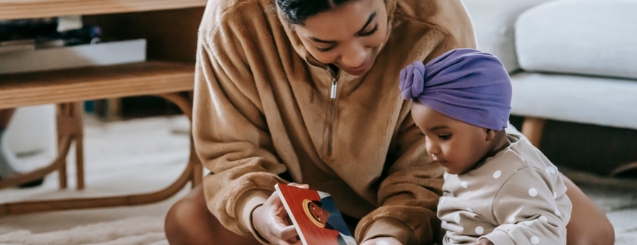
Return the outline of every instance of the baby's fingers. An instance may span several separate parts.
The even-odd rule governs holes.
[[[291,186],[304,189],[309,189],[309,185],[307,184],[300,184],[292,182],[287,185]]]
[[[298,234],[294,226],[295,225],[291,225],[286,227],[281,230],[281,240],[283,240],[288,242],[291,244],[295,244],[299,241],[298,236]]]

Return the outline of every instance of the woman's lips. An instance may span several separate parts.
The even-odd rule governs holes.
[[[348,73],[354,75],[361,75],[361,73],[363,73],[367,71],[370,62],[366,62],[360,66],[352,68],[345,68],[344,70]]]

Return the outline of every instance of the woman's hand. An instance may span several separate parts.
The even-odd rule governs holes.
[[[476,245],[494,245],[491,241],[485,238],[481,238],[483,239],[479,239],[476,243]]]
[[[362,245],[403,245],[402,243],[395,238],[393,237],[378,237],[366,241],[361,244]]]
[[[301,241],[297,237],[297,233],[294,226],[286,221],[287,213],[277,193],[275,191],[267,200],[263,205],[256,208],[252,213],[252,224],[257,233],[272,244],[281,245],[302,245]]]
[[[301,245],[302,243],[298,238],[297,232],[294,226],[291,222],[288,222],[288,215],[282,202],[278,194],[275,191],[266,201],[263,205],[256,208],[252,213],[252,224],[254,228],[260,236],[268,241],[272,244],[281,245]],[[303,185],[294,183],[290,183],[289,185],[304,189],[308,189],[309,185]]]

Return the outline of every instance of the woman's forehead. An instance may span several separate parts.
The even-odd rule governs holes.
[[[352,36],[361,31],[369,22],[373,22],[373,19],[378,18],[380,14],[379,11],[383,10],[384,4],[383,0],[362,0],[358,1],[352,1],[339,6],[329,11],[323,12],[307,18],[304,25],[295,25],[295,28],[299,34],[306,36],[308,38],[312,37],[323,40],[332,41],[337,41],[342,38]]]

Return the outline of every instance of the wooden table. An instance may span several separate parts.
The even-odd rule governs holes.
[[[98,24],[107,36],[126,39],[146,38],[148,46],[147,55],[149,61],[129,64],[16,74],[0,74],[0,109],[53,103],[58,105],[57,125],[59,145],[58,156],[50,165],[25,174],[0,180],[0,189],[40,178],[54,171],[60,171],[60,188],[67,188],[66,159],[72,142],[76,142],[77,188],[84,189],[82,127],[83,101],[130,96],[149,95],[161,96],[174,103],[190,118],[192,111],[192,101],[188,92],[193,90],[196,41],[197,30],[206,0],[138,0],[134,1],[122,0],[0,0],[0,20],[50,17],[66,15],[83,15],[85,24]],[[194,186],[202,181],[202,167],[194,151],[191,138],[191,151],[188,166],[177,180],[164,189],[150,193],[109,197],[17,202],[0,204],[0,216],[4,215],[56,210],[121,206],[145,204],[160,201],[172,196],[191,181]]]

